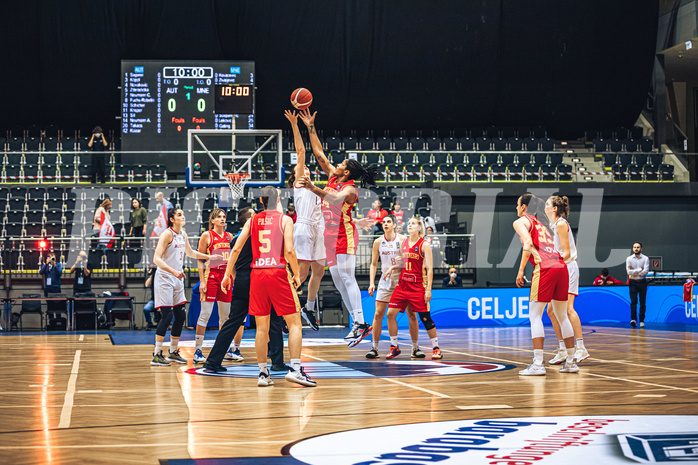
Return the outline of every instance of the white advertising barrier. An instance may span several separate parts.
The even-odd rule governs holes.
[[[584,465],[681,462],[698,464],[698,416],[604,416],[541,417],[451,421],[372,428],[324,435],[301,441],[290,448],[290,454],[296,459],[312,465],[326,464],[341,465],[393,465],[437,463],[441,464],[540,465],[547,464]]]

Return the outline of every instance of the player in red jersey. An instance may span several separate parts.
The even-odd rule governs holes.
[[[274,186],[262,187],[260,200],[264,206],[265,210],[253,216],[244,226],[231,252],[222,286],[229,290],[231,282],[231,275],[238,257],[246,241],[250,237],[253,257],[250,285],[249,314],[255,316],[256,328],[255,349],[260,372],[258,379],[258,386],[269,386],[274,384],[267,369],[268,338],[270,317],[272,305],[278,315],[283,316],[289,329],[288,345],[291,358],[291,368],[286,375],[286,380],[310,387],[317,385],[304,371],[300,362],[302,343],[302,332],[299,300],[295,291],[300,284],[298,263],[294,249],[292,219],[277,209],[280,204],[279,191]]]
[[[381,279],[389,279],[391,275],[402,268],[397,286],[390,299],[387,320],[391,343],[390,349],[385,359],[393,359],[401,353],[398,343],[398,326],[396,320],[397,314],[404,312],[409,304],[411,311],[418,313],[430,339],[433,347],[432,360],[442,359],[442,353],[438,345],[438,339],[435,325],[431,317],[428,303],[431,299],[431,295],[433,276],[433,259],[431,246],[424,241],[425,229],[423,220],[413,217],[407,222],[407,231],[410,236],[402,242],[401,249],[402,255],[397,264],[391,267]]]
[[[542,317],[547,303],[551,303],[555,316],[559,322],[567,353],[567,360],[559,372],[572,373],[580,371],[575,362],[575,343],[573,329],[567,315],[567,305],[569,282],[567,267],[559,253],[555,250],[553,240],[546,224],[547,220],[544,211],[544,201],[527,192],[518,199],[516,208],[519,218],[512,225],[520,237],[523,247],[522,257],[516,281],[518,288],[523,286],[526,263],[530,261],[534,268],[531,284],[529,314],[534,352],[534,361],[524,370],[520,371],[520,375],[545,375],[546,371],[543,362],[544,332]]]
[[[219,256],[224,260],[218,268],[207,268],[204,261],[199,260],[199,268],[201,310],[196,327],[194,363],[206,362],[201,350],[208,321],[213,311],[214,303],[218,301],[219,329],[229,317],[232,294],[224,292],[221,288],[221,283],[224,277],[226,265],[229,256],[232,234],[225,231],[227,215],[225,211],[216,207],[211,213],[209,219],[210,230],[203,233],[199,240],[198,251],[203,254]],[[239,349],[230,347],[226,357],[239,361],[245,360],[239,355]],[[238,342],[242,335],[242,328],[235,337]]]
[[[349,347],[353,347],[371,333],[371,326],[364,320],[360,290],[355,276],[356,258],[356,251],[358,247],[358,237],[356,225],[352,218],[352,210],[359,198],[359,190],[354,181],[360,180],[362,187],[375,184],[378,169],[374,166],[365,168],[355,159],[346,159],[335,167],[329,161],[325,155],[314,125],[316,112],[311,115],[307,113],[301,113],[300,117],[308,128],[312,148],[316,158],[329,179],[324,191],[313,185],[307,175],[303,176],[298,184],[303,186],[322,199],[322,210],[325,222],[324,238],[327,262],[333,281],[353,319],[353,328],[344,339],[349,342]],[[364,225],[369,226],[373,223],[368,219]]]

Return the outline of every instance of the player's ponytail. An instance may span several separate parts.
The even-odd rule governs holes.
[[[352,159],[346,159],[346,169],[350,171],[349,180],[359,180],[361,187],[371,186],[375,186],[380,170],[376,165],[372,165],[365,168],[356,160]]]
[[[562,216],[563,218],[567,218],[569,214],[569,199],[565,196],[551,196],[549,200],[550,200],[552,206],[557,209],[555,213],[557,217]]]

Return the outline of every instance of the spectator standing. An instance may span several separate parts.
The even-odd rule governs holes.
[[[130,214],[130,225],[129,236],[136,237],[145,237],[148,217],[147,211],[141,204],[140,200],[136,198],[132,198],[132,208]]]
[[[61,293],[61,277],[63,269],[61,263],[57,263],[55,254],[52,251],[47,257],[45,263],[40,270],[40,275],[43,276],[44,288],[44,294],[47,298],[49,293]]]
[[[165,199],[163,192],[159,191],[160,192],[157,192],[155,197],[158,204],[159,209],[164,205],[166,211],[174,208],[172,203],[169,200]]]
[[[641,328],[645,326],[644,321],[646,310],[646,305],[647,283],[646,276],[649,270],[649,258],[642,253],[642,244],[639,242],[635,242],[632,249],[633,254],[626,259],[626,269],[629,279],[628,283],[629,287],[631,314],[631,320],[630,324],[633,328],[637,326],[637,305],[639,296],[640,310],[639,319]]]
[[[73,295],[85,292],[91,292],[91,284],[93,265],[88,262],[88,256],[86,252],[81,250],[76,261],[69,270],[70,274],[74,274]]]
[[[382,208],[381,200],[375,200],[372,205],[373,208],[367,213],[367,218],[372,221],[373,225],[372,228],[372,232],[374,235],[382,233],[382,222],[385,216],[388,215],[388,212]]]
[[[111,199],[107,199],[103,200],[99,207],[96,209],[95,214],[93,220],[93,237],[99,237],[100,233],[100,229],[103,223],[105,216],[110,222],[110,212],[112,205]]]
[[[404,210],[401,209],[400,201],[397,199],[394,201],[392,213],[395,217],[398,225],[402,226],[404,222],[403,218],[404,214]]]
[[[449,276],[443,278],[443,282],[442,287],[445,288],[462,288],[462,278],[457,275],[457,271],[455,267],[451,267],[449,270]]]
[[[616,279],[609,275],[609,271],[607,268],[603,268],[601,274],[594,279],[593,285],[597,286],[598,285],[616,285],[623,284],[622,281]]]
[[[92,135],[88,143],[88,147],[92,150],[91,171],[91,183],[97,183],[97,177],[99,177],[101,183],[106,183],[106,158],[105,151],[108,146],[107,141],[100,126],[96,126],[93,130]]]

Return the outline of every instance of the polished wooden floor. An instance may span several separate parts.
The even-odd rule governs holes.
[[[531,348],[529,328],[495,328],[441,329],[439,336],[445,359],[516,364],[517,369],[471,375],[370,379],[319,379],[317,388],[302,388],[281,379],[271,388],[258,388],[253,378],[218,378],[185,373],[188,366],[150,367],[150,345],[114,345],[106,334],[12,335],[1,337],[0,406],[0,464],[61,464],[65,463],[156,464],[162,459],[280,456],[283,446],[303,438],[358,428],[459,419],[569,415],[666,414],[698,414],[698,333],[624,328],[586,327],[585,340],[592,357],[580,364],[581,373],[564,375],[552,367],[546,377],[520,377],[517,372],[530,362]],[[363,343],[353,350],[342,346],[304,347],[303,361],[334,360],[362,360],[370,345]],[[248,362],[254,362],[253,348],[241,349]],[[547,337],[546,361],[554,345],[554,337]],[[381,365],[389,342],[381,342]],[[182,353],[190,360],[194,349],[184,348]],[[308,337],[319,334],[303,330]],[[409,360],[409,352],[400,357]]]

